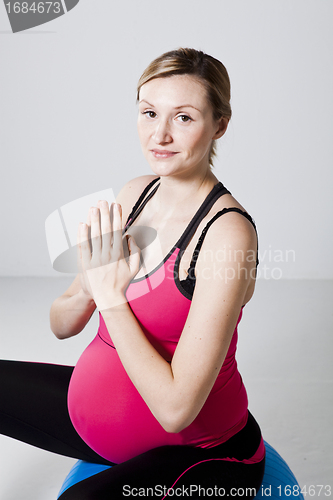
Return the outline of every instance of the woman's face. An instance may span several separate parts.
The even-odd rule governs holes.
[[[154,173],[158,175],[172,175],[197,171],[205,171],[209,166],[209,156],[212,140],[224,135],[225,127],[221,132],[221,121],[214,120],[211,106],[206,96],[206,91],[202,83],[196,78],[189,75],[176,75],[171,77],[154,79],[141,86],[139,100],[138,131],[142,150]]]

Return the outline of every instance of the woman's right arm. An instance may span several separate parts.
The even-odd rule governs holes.
[[[50,312],[50,328],[58,339],[64,339],[76,335],[81,332],[88,322],[96,307],[96,305],[92,297],[83,290],[80,281],[80,275],[77,275],[75,279],[68,289],[59,297],[52,304]]]
[[[50,312],[50,323],[51,329],[58,339],[65,339],[80,333],[87,324],[95,309],[96,305],[90,294],[82,287],[80,274],[78,274],[73,282],[67,290],[58,298],[53,302]],[[122,204],[123,224],[125,223],[133,205],[147,185],[158,176],[154,175],[144,175],[133,179],[126,183],[117,196],[116,202]]]

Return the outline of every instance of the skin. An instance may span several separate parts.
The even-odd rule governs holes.
[[[222,136],[229,122],[225,119],[215,120],[202,83],[191,76],[178,76],[159,78],[147,83],[141,88],[138,121],[138,131],[143,152],[155,175],[138,177],[126,184],[118,196],[116,204],[109,207],[106,201],[100,201],[97,207],[90,210],[87,222],[79,225],[78,239],[80,272],[69,289],[53,303],[50,317],[52,330],[58,338],[66,338],[81,332],[96,307],[101,313],[125,370],[153,414],[167,432],[178,432],[188,426],[198,414],[210,392],[225,358],[241,308],[252,296],[254,288],[254,261],[243,258],[250,252],[256,253],[256,233],[248,220],[236,213],[229,213],[216,220],[207,233],[196,266],[196,285],[188,317],[172,360],[165,360],[147,340],[125,298],[126,287],[134,276],[140,277],[140,250],[133,237],[128,243],[129,259],[124,260],[124,243],[121,237],[123,223],[144,187],[157,176],[161,177],[159,188],[133,225],[148,225],[157,231],[163,255],[167,254],[182,233],[199,206],[218,181],[209,168],[209,153],[212,141]],[[227,206],[243,207],[230,195],[223,195],[199,226],[182,259],[181,273],[185,270],[201,230],[216,212]],[[151,251],[144,259],[148,271],[159,264]],[[222,262],[218,257],[224,247],[230,251]],[[92,236],[92,252],[88,240],[89,228]]]
[[[172,182],[175,188],[182,181],[184,195],[188,186],[185,181],[193,183],[199,178],[213,179],[207,165],[212,139],[217,139],[223,135],[227,127],[228,121],[224,119],[217,121],[213,120],[211,107],[206,96],[206,91],[200,81],[187,75],[169,77],[150,80],[141,88],[139,104],[138,131],[143,153],[154,172],[158,175],[168,177],[168,186]],[[176,193],[172,196],[174,201],[178,202],[179,198]],[[163,152],[171,153],[172,157],[164,157]]]

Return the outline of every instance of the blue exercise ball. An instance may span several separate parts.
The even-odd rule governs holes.
[[[274,448],[265,441],[266,454],[265,469],[263,481],[254,500],[268,499],[287,500],[304,500],[301,490],[294,475],[287,464]],[[103,465],[91,463],[79,460],[72,468],[66,478],[58,495],[57,499],[69,488],[75,484],[83,480],[107,469],[111,467]]]
[[[83,461],[79,459],[74,465],[68,474],[57,497],[57,499],[69,488],[75,484],[85,479],[101,472],[110,468],[112,466],[109,466],[93,463]]]
[[[255,500],[268,499],[268,496],[270,499],[289,500],[304,500],[303,494],[294,475],[287,464],[274,448],[265,441],[264,441],[266,452],[265,470],[263,480],[261,486],[256,495]]]

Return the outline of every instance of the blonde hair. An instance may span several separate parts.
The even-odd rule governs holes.
[[[137,100],[139,100],[139,95],[141,87],[150,80],[163,77],[169,77],[175,75],[191,75],[197,77],[203,84],[206,90],[208,99],[213,109],[213,118],[217,120],[223,117],[230,120],[232,113],[230,103],[230,83],[229,76],[225,67],[221,62],[213,57],[195,49],[189,48],[180,48],[165,53],[153,60],[145,70],[138,81],[137,90]],[[213,167],[213,159],[216,154],[216,145],[215,140],[213,140],[209,156],[209,164]]]

